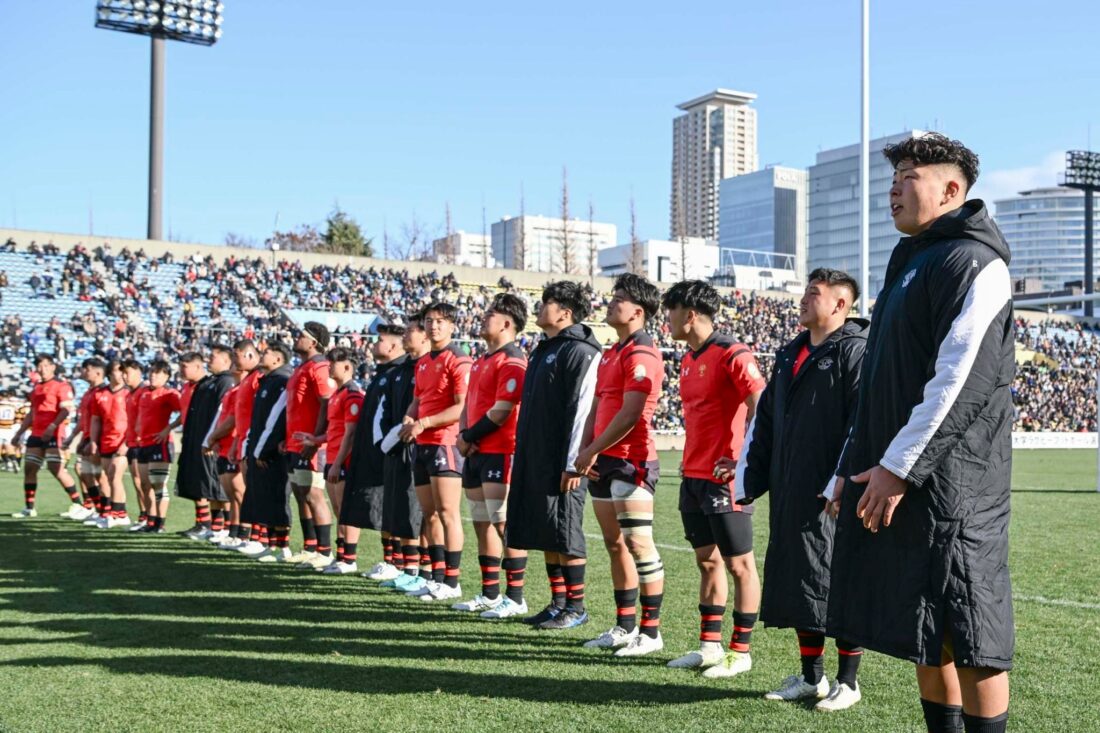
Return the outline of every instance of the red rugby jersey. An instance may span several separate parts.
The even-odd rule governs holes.
[[[472,361],[457,344],[452,343],[443,349],[430,352],[419,359],[417,363],[414,394],[418,402],[418,419],[440,413],[455,404],[455,397],[465,395],[468,389]],[[416,439],[418,445],[456,445],[459,425],[457,420],[450,425],[425,429]]]
[[[158,434],[168,427],[173,413],[180,412],[182,408],[181,397],[180,393],[174,389],[166,387],[154,388],[148,387],[139,398],[138,413],[138,446],[147,446],[156,444]]]
[[[127,408],[127,400],[130,390],[124,386],[114,392],[108,385],[95,390],[91,410],[91,417],[98,417],[100,421],[100,431],[98,445],[101,453],[115,453],[124,443],[128,425]]]
[[[651,336],[643,330],[639,330],[625,340],[610,347],[601,358],[597,373],[596,393],[598,398],[593,436],[602,434],[622,406],[625,393],[640,392],[646,394],[645,407],[636,424],[623,439],[601,453],[607,456],[637,461],[655,460],[657,456],[652,435],[652,420],[663,384],[663,359]]]
[[[48,426],[57,416],[63,403],[73,403],[74,397],[73,387],[69,382],[56,378],[36,384],[30,396],[30,401],[33,414],[31,429],[31,437],[41,437]],[[56,434],[60,438],[64,432],[65,424],[58,426]]]
[[[245,376],[238,385],[237,397],[235,401],[235,426],[233,434],[239,443],[239,457],[244,458],[245,447],[247,435],[250,428],[252,411],[259,380],[263,376],[261,370],[255,368]]]
[[[140,398],[145,391],[149,389],[148,385],[143,383],[137,387],[129,390],[126,398],[127,428],[125,438],[125,442],[127,446],[134,447],[138,446],[138,414]]]
[[[185,382],[180,393],[180,405],[179,410],[181,417],[181,426],[185,426],[189,405],[195,386],[198,382]]]
[[[81,434],[81,439],[84,440],[90,438],[90,432],[92,411],[96,391],[100,389],[103,385],[89,386],[83,394],[79,402],[77,410],[77,429]]]
[[[235,417],[235,406],[239,391],[239,384],[232,387],[224,393],[220,402],[220,409],[217,424],[219,426],[231,417]],[[231,429],[228,434],[221,438],[216,445],[219,457],[228,458],[233,440],[233,432]]]
[[[286,393],[287,397],[286,412],[286,451],[291,452],[301,452],[303,443],[293,437],[296,432],[314,434],[320,413],[320,400],[332,396],[335,386],[329,375],[329,362],[319,355],[309,360],[303,362],[296,368],[287,382]]]
[[[480,421],[498,401],[512,402],[516,407],[506,421],[496,430],[481,440],[478,445],[480,453],[511,454],[515,451],[515,435],[527,364],[526,356],[516,344],[508,344],[493,352],[482,356],[470,367],[469,388],[466,404],[466,425],[471,427]]]
[[[351,381],[336,390],[329,399],[327,410],[326,462],[331,463],[335,461],[349,424],[355,424],[359,421],[364,397],[364,393],[357,383]],[[350,451],[344,462],[344,466],[349,465],[351,455]]]
[[[706,341],[698,351],[690,351],[682,358],[680,391],[686,436],[683,458],[684,477],[714,480],[714,467],[719,458],[738,458],[744,438],[747,408],[744,402],[751,393],[763,390],[766,382],[750,349],[726,336],[716,334]]]

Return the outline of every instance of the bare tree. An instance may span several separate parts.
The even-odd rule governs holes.
[[[410,220],[402,224],[402,242],[394,248],[398,259],[407,260],[421,260],[431,254],[432,238],[427,227],[414,212]]]
[[[643,248],[641,243],[637,235],[636,226],[635,200],[632,193],[630,200],[630,242],[627,266],[628,271],[635,274],[644,275]]]
[[[590,199],[588,209],[588,221],[589,253],[588,274],[594,285],[598,262],[598,251],[595,234],[594,223],[594,208]]]
[[[568,274],[575,274],[577,269],[578,252],[570,230],[569,213],[569,197],[567,179],[567,169],[563,166],[562,188],[560,213],[561,217],[561,229],[558,235],[558,259],[562,272]]]
[[[242,248],[257,248],[261,247],[261,243],[253,237],[238,234],[234,232],[228,232],[225,236],[224,243],[226,246]]]
[[[383,257],[386,259],[391,259],[391,252],[387,221],[384,216],[383,225]]]
[[[519,226],[513,241],[513,268],[519,270],[526,270],[526,264],[525,219],[525,198],[523,185],[521,182],[521,194],[520,205]]]
[[[482,208],[482,228],[481,232],[482,238],[482,267],[488,269],[489,265],[489,251],[490,245],[487,236],[487,224],[486,209],[483,195]]]
[[[454,232],[453,230],[451,212],[449,201],[445,202],[445,234],[443,248],[440,254],[442,263],[447,264],[454,265],[456,260],[456,252]]]

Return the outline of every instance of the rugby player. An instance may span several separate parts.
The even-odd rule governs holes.
[[[358,571],[357,558],[360,522],[345,522],[343,510],[345,499],[345,484],[352,448],[356,441],[357,428],[364,403],[364,392],[354,378],[359,361],[350,349],[339,347],[329,351],[326,356],[330,365],[330,375],[337,387],[327,402],[327,433],[323,436],[313,436],[309,443],[326,445],[326,462],[323,472],[334,515],[340,518],[337,554],[330,564],[317,569],[329,574],[350,574]],[[377,470],[376,486],[368,491],[381,497],[381,470]],[[378,529],[381,525],[381,504],[379,500],[375,520]]]
[[[171,367],[167,361],[155,360],[149,364],[149,384],[138,401],[137,458],[142,485],[147,487],[151,498],[149,506],[149,517],[146,527],[139,531],[159,534],[163,532],[170,499],[167,486],[175,451],[171,438],[172,415],[182,411],[181,396],[178,391],[167,386],[171,375]]]
[[[30,435],[26,440],[24,464],[24,490],[25,508],[11,516],[18,518],[37,517],[35,506],[39,470],[43,462],[68,495],[72,504],[67,514],[72,518],[85,518],[91,513],[85,511],[75,481],[64,466],[59,440],[64,434],[68,418],[75,408],[73,387],[70,383],[58,377],[58,366],[51,356],[41,355],[36,358],[35,366],[42,380],[31,390],[30,408],[12,439],[12,444],[18,447],[23,444],[23,437],[29,429]]]
[[[103,488],[105,499],[106,513],[101,517],[97,526],[102,529],[129,526],[131,522],[126,509],[126,493],[123,481],[127,463],[125,439],[128,425],[126,402],[129,392],[124,380],[120,361],[113,360],[106,365],[107,383],[95,392],[91,406],[90,428],[87,454],[98,459],[103,473]]]
[[[155,500],[151,487],[142,481],[139,461],[138,426],[139,405],[141,397],[149,388],[145,381],[141,364],[132,358],[122,361],[122,370],[125,383],[128,389],[126,399],[127,428],[124,439],[128,469],[134,486],[140,513],[138,519],[129,527],[129,531],[136,532],[148,525],[151,508]]]

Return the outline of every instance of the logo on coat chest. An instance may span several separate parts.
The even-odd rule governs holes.
[[[916,275],[916,269],[913,269],[906,274],[903,279],[902,284],[903,289],[907,287]]]

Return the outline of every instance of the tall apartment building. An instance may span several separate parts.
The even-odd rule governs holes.
[[[1047,291],[1063,290],[1067,282],[1083,282],[1085,245],[1084,239],[1085,199],[1083,191],[1058,187],[1051,187],[1019,192],[1018,196],[995,201],[995,219],[1011,249],[1012,257],[1009,268],[1014,282],[1024,281],[1024,289]],[[1094,215],[1100,218],[1100,199],[1094,199]]]
[[[670,240],[684,236],[717,239],[719,226],[719,184],[722,179],[756,171],[758,167],[757,126],[756,109],[750,106],[757,95],[724,89],[717,90],[677,106],[685,112],[673,120],[672,180],[670,206]]]
[[[488,235],[470,233],[462,231],[455,231],[449,235],[433,240],[432,247],[434,260],[441,263],[465,266],[493,268],[497,265],[491,249],[491,241]]]
[[[505,217],[491,225],[491,241],[493,257],[499,266],[510,269],[521,269],[538,272],[571,272],[575,274],[587,274],[592,270],[599,272],[596,253],[600,250],[617,244],[617,227],[613,224],[571,218],[565,222],[559,217],[525,215],[521,217]]]
[[[859,280],[860,263],[860,145],[855,144],[818,152],[815,165],[809,167],[809,223],[807,269],[811,271],[818,267],[828,267],[847,271]],[[920,130],[910,130],[902,133],[872,140],[869,144],[870,164],[870,216],[868,297],[874,299],[882,287],[890,254],[902,235],[895,229],[889,207],[889,190],[892,184],[893,168],[882,154],[884,146],[927,134]]]

